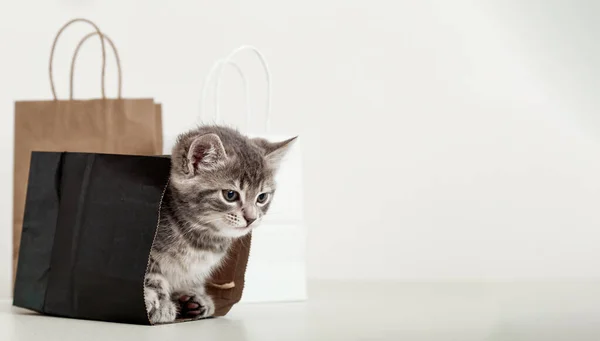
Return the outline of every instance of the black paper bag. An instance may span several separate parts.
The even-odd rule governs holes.
[[[149,324],[145,309],[143,294],[144,276],[159,217],[161,199],[169,177],[170,161],[168,157],[136,156],[78,153],[34,152],[32,156],[26,201],[21,246],[14,293],[14,305],[51,315],[67,317],[139,324]]]

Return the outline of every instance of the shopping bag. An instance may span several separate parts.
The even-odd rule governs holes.
[[[15,102],[15,127],[13,209],[13,274],[16,273],[24,210],[31,155],[32,151],[57,151],[90,152],[120,154],[158,155],[162,153],[162,132],[161,107],[152,99],[126,99],[121,96],[121,77],[119,73],[119,92],[116,99],[106,98],[104,86],[105,56],[105,40],[109,41],[114,50],[120,70],[120,64],[116,48],[111,40],[105,36],[95,24],[85,19],[74,19],[63,26],[57,34],[51,49],[49,71],[53,100],[41,100],[19,101]],[[71,70],[75,69],[75,59],[82,43],[95,34],[101,42],[103,59],[101,99],[77,100],[73,99],[73,75],[71,75],[71,92],[69,100],[59,100],[54,84],[52,67],[54,52],[61,33],[73,23],[86,23],[94,27],[94,32],[81,41],[74,55]]]
[[[55,316],[150,325],[145,306],[143,288],[150,252],[159,220],[161,201],[169,179],[170,158],[158,156],[140,156],[87,153],[33,152],[31,158],[20,252],[15,284],[13,305]]]
[[[259,227],[253,230],[251,246],[232,252],[226,263],[214,275],[211,281],[214,288],[209,292],[218,299],[224,297],[229,302],[267,302],[303,300],[307,298],[306,287],[306,265],[305,247],[306,243],[302,205],[302,170],[301,141],[297,138],[281,164],[277,177],[277,191],[268,213]],[[202,93],[202,107],[199,119],[200,123],[209,122],[210,118],[206,114],[209,94],[214,81],[213,93],[214,97],[213,106],[215,113],[212,122],[229,125],[231,121],[222,121],[219,104],[221,95],[220,85],[224,67],[231,66],[236,70],[243,84],[246,107],[246,127],[258,120],[253,114],[250,103],[249,83],[246,74],[234,58],[244,51],[252,52],[257,56],[266,76],[267,92],[263,122],[264,130],[259,132],[245,131],[248,136],[265,138],[273,142],[286,140],[293,135],[274,134],[270,128],[271,77],[268,65],[262,53],[253,46],[241,46],[226,57],[216,62],[206,78]],[[175,140],[175,136],[165,138],[165,151],[170,151]]]

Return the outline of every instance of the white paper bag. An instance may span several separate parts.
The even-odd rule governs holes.
[[[302,203],[303,199],[301,137],[295,141],[286,156],[277,175],[277,191],[268,213],[258,228],[253,231],[252,241],[243,294],[241,302],[264,302],[305,300],[307,296],[306,289],[306,263],[305,248],[306,242]],[[220,119],[220,84],[224,67],[229,66],[234,67],[243,83],[246,107],[246,127],[256,120],[251,110],[248,80],[243,70],[234,60],[242,51],[254,52],[261,64],[266,78],[267,92],[263,132],[244,132],[249,136],[266,138],[271,141],[282,141],[294,135],[273,134],[270,130],[271,75],[265,58],[259,50],[251,46],[241,46],[233,51],[225,58],[217,61],[207,76],[202,91],[202,107],[199,121],[205,121],[207,99],[213,78],[215,79],[214,90],[214,122],[223,124]],[[177,136],[166,136],[165,141],[165,148],[169,153]],[[231,96],[227,96],[227,100],[236,100]],[[232,125],[230,121],[226,125]]]

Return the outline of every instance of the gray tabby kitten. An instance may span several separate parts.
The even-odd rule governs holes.
[[[205,283],[212,270],[219,266],[234,239],[244,236],[259,224],[268,209],[275,190],[274,174],[294,138],[278,143],[272,143],[262,139],[251,139],[230,128],[215,126],[204,126],[179,136],[172,153],[172,165],[170,179],[162,201],[159,226],[151,252],[144,290],[145,304],[151,323],[171,323],[177,318],[200,318],[214,315],[214,303],[205,290]]]

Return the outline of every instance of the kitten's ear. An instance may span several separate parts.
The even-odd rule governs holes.
[[[199,170],[210,170],[223,165],[227,157],[224,147],[218,135],[212,133],[196,137],[192,142],[188,151],[187,158],[188,160],[187,165],[189,169],[189,174],[195,174]]]
[[[260,147],[264,151],[264,156],[267,161],[273,168],[277,168],[280,164],[282,160],[298,136],[296,136],[291,138],[284,141],[274,143],[262,138],[255,138],[251,140]]]

